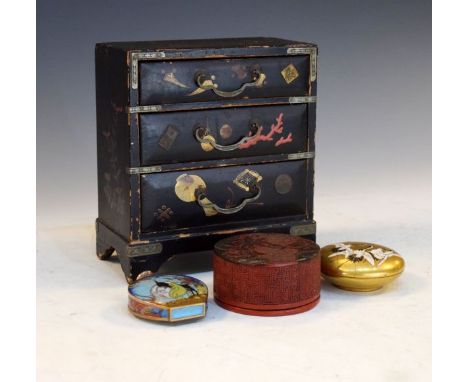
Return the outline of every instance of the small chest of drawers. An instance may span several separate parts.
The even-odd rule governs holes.
[[[145,272],[154,272],[173,255],[212,249],[215,242],[227,236],[244,232],[280,232],[316,239],[313,212],[316,95],[317,87],[317,45],[272,38],[228,39],[111,43],[96,44],[96,89],[99,215],[96,221],[96,245],[98,258],[106,259],[116,252],[128,281],[132,281]]]

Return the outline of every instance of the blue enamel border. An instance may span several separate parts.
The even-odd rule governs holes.
[[[204,316],[205,314],[205,307],[204,303],[199,305],[183,306],[184,307],[172,308],[171,311],[171,315],[170,319],[173,320],[179,320],[192,318]]]

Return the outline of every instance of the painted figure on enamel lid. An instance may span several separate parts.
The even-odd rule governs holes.
[[[173,282],[161,282],[155,281],[156,285],[152,286],[151,293],[153,296],[155,301],[162,302],[168,302],[183,298],[188,298],[197,294],[198,294],[196,287],[192,286],[189,284],[180,284]]]
[[[132,295],[142,300],[163,304],[176,305],[178,301],[194,300],[189,303],[194,303],[202,296],[206,296],[208,292],[207,287],[199,281],[189,276],[177,275],[163,275],[161,276],[154,276],[141,280],[128,288]]]

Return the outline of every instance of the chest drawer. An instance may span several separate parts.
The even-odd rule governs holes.
[[[184,172],[182,171],[143,175],[141,177],[141,218],[142,232],[146,233],[189,228],[194,228],[218,224],[273,218],[277,221],[286,218],[296,217],[303,219],[306,215],[306,204],[307,160],[299,160],[285,162],[196,170]]]
[[[310,57],[306,55],[290,56],[192,60],[154,61],[141,61],[139,69],[139,87],[140,105],[148,105],[213,101],[225,99],[256,98],[305,96],[310,94]]]
[[[185,162],[277,154],[285,154],[308,151],[308,109],[306,104],[291,105],[234,108],[168,113],[144,114],[140,116],[140,139],[141,161],[143,166],[165,163]]]

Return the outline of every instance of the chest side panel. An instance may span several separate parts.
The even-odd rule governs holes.
[[[128,119],[124,106],[128,104],[127,67],[125,54],[98,44],[95,54],[96,82],[96,105],[97,139],[98,183],[98,199],[99,219],[114,231],[127,239],[130,234],[130,205],[129,201],[130,187],[129,177],[124,170],[129,166],[130,152]]]

